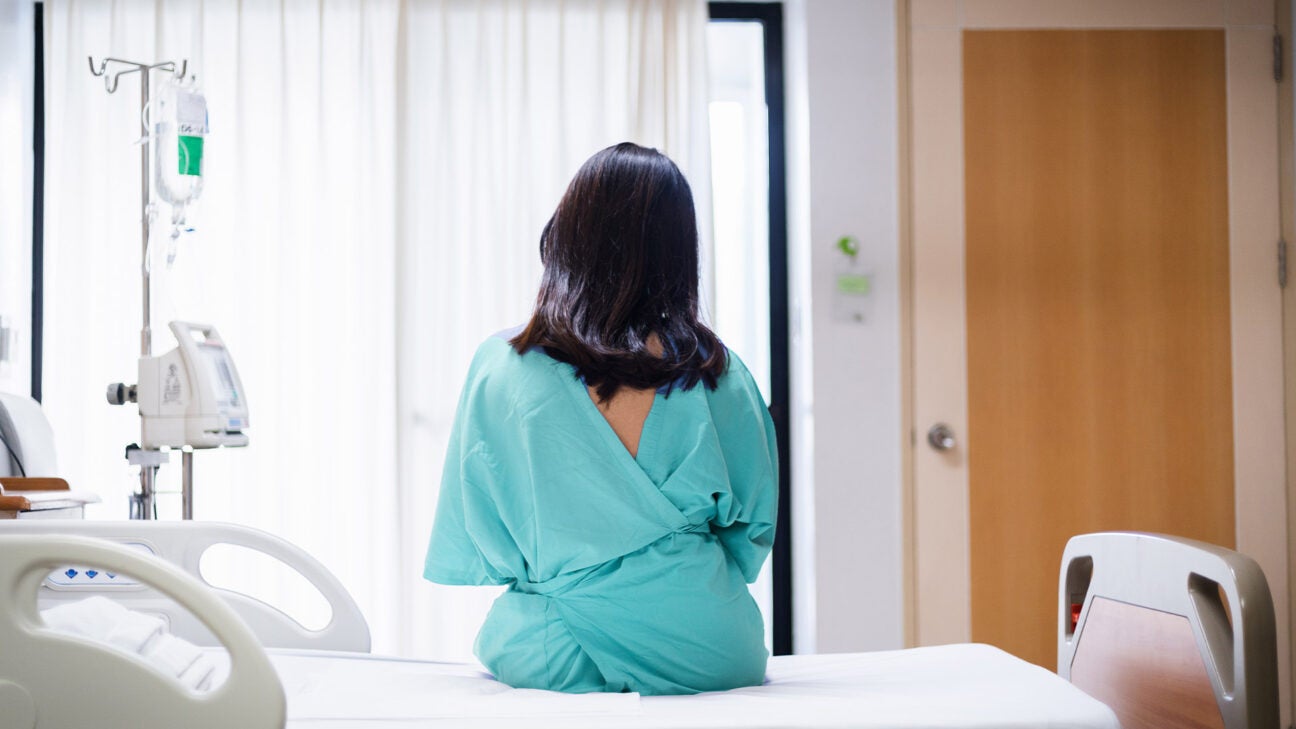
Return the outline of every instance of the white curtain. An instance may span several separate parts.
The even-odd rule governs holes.
[[[34,78],[34,15],[32,3],[15,0],[0,0],[0,391],[28,394],[30,386],[31,219],[32,203],[32,113]]]
[[[538,284],[537,236],[567,182],[586,156],[626,138],[660,148],[681,163],[703,211],[709,211],[704,2],[474,2],[470,0],[311,2],[115,2],[47,0],[46,407],[56,430],[64,473],[105,496],[95,518],[122,518],[135,481],[121,450],[139,436],[134,410],[105,405],[102,388],[110,381],[134,382],[139,330],[139,86],[131,75],[111,97],[86,68],[87,54],[144,61],[188,58],[206,94],[211,124],[205,155],[206,185],[170,270],[165,263],[167,225],[154,235],[154,353],[172,347],[164,322],[179,318],[218,326],[240,369],[252,412],[249,448],[196,454],[196,517],[252,524],[298,543],[336,572],[356,597],[370,622],[378,652],[466,659],[490,595],[464,588],[435,588],[420,579],[423,553],[434,509],[448,426],[471,352],[484,337],[526,318]],[[311,606],[268,575],[216,564],[212,576],[252,587],[283,604],[309,612]],[[159,506],[164,517],[176,518],[179,497],[167,495]],[[164,468],[164,487],[174,488],[179,468]]]

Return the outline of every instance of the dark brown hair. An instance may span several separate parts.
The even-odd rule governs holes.
[[[540,251],[544,272],[534,312],[526,328],[509,342],[520,353],[538,345],[554,358],[575,366],[577,374],[606,401],[622,386],[640,389],[678,386],[687,391],[700,381],[712,389],[726,365],[727,353],[715,334],[698,320],[698,232],[691,189],[677,166],[661,152],[626,142],[604,149],[589,159],[576,174],[540,236]],[[660,357],[648,349],[649,336],[655,333],[664,348]]]

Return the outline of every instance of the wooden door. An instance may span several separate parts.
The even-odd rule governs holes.
[[[1234,514],[1224,32],[1220,30],[966,31],[963,40],[968,378],[969,501],[971,522],[972,636],[1048,667],[1056,661],[1057,557],[1074,534],[1116,529],[1168,532],[1233,548]]]
[[[1253,3],[1020,3],[1001,0],[913,1],[909,8],[913,370],[913,621],[917,644],[972,640],[992,643],[1048,668],[1056,668],[1056,597],[1060,556],[1067,537],[1083,532],[1129,529],[1174,533],[1240,549],[1257,558],[1268,575],[1281,614],[1286,614],[1286,528],[1284,519],[1281,319],[1273,256],[1277,236],[1276,91],[1267,62],[1273,12]],[[929,445],[925,434],[937,423],[949,425],[954,445],[945,451]]]

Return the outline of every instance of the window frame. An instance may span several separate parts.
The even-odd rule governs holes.
[[[31,295],[30,396],[38,402],[42,400],[43,319],[44,241],[43,237],[44,219],[44,174],[45,156],[44,103],[45,99],[44,82],[43,3],[38,0],[34,3],[34,84],[33,88],[34,110],[33,126],[32,219]]]

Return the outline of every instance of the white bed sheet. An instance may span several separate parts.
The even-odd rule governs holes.
[[[770,660],[765,686],[681,697],[640,697],[635,694],[567,695],[544,691],[511,689],[491,679],[479,666],[402,660],[358,654],[302,651],[269,651],[288,698],[288,729],[413,729],[419,727],[611,727],[617,729],[647,727],[717,729],[724,727],[781,727],[881,729],[1120,729],[1112,710],[1050,672],[989,646],[970,644],[871,653],[777,657]]]

